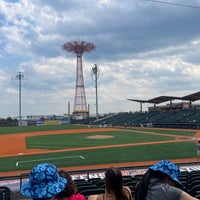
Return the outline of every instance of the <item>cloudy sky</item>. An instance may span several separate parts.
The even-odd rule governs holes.
[[[163,95],[184,96],[199,91],[200,79],[200,0],[165,0],[161,1],[139,0],[20,0],[0,0],[0,99],[0,117],[15,117],[19,115],[19,82],[16,77],[19,72],[23,73],[24,77],[21,83],[21,111],[23,116],[38,114],[51,114],[62,115],[68,112],[68,102],[70,102],[72,113],[74,104],[76,71],[76,58],[75,54],[64,51],[61,46],[67,42],[78,40],[90,41],[96,46],[96,50],[83,54],[83,66],[85,89],[87,102],[90,106],[90,112],[95,114],[95,105],[96,99],[94,78],[91,74],[91,70],[94,64],[99,65],[98,96],[99,113],[104,113],[126,111],[138,111],[140,107],[139,103],[128,101],[127,99],[141,99],[146,100]],[[146,109],[151,105],[145,104],[142,109]]]

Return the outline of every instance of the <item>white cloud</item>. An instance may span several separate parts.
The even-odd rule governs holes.
[[[22,86],[22,115],[37,114],[61,114],[67,112],[67,102],[70,102],[72,111],[75,93],[76,73],[76,55],[62,50],[62,45],[66,42],[76,40],[85,40],[95,44],[97,50],[83,54],[83,69],[87,102],[90,106],[91,112],[95,113],[95,94],[94,81],[91,74],[91,70],[94,63],[98,64],[100,71],[98,81],[99,113],[126,111],[139,111],[139,104],[126,100],[130,98],[147,100],[162,95],[186,95],[199,90],[198,83],[198,78],[200,74],[199,66],[200,40],[199,33],[200,29],[197,25],[200,19],[199,9],[195,9],[162,4],[138,0],[134,1],[128,0],[124,2],[105,0],[94,1],[88,0],[84,1],[78,0],[70,1],[60,0],[54,1],[48,0],[44,1],[36,0],[22,0],[10,2],[3,0],[0,3],[0,55],[1,59],[0,68],[0,83],[2,102],[0,116],[5,117],[18,115],[18,84],[11,79],[14,73],[23,72],[27,79],[27,83]],[[193,5],[198,5],[198,1],[192,1]],[[188,3],[184,0],[179,3]],[[149,105],[144,104],[145,108]]]

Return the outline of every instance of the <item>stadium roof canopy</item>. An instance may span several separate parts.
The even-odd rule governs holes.
[[[148,100],[141,100],[129,99],[127,100],[143,103],[152,103],[157,104],[162,103],[167,101],[171,101],[172,100],[177,99],[181,100],[182,98],[181,97],[167,96],[161,96]]]
[[[142,100],[130,99],[126,99],[128,100],[137,102],[142,103],[149,103],[148,100]]]
[[[167,96],[160,96],[149,100],[147,101],[150,103],[158,104],[161,103],[168,101],[171,101],[177,99],[179,99],[180,101],[181,97]]]
[[[144,100],[128,99],[128,100],[137,102],[142,103],[151,103],[158,104],[168,101],[176,100],[180,100],[195,101],[200,100],[200,91],[183,97],[167,96],[161,96],[153,98],[149,100]]]
[[[195,101],[200,100],[200,91],[195,93],[182,97],[182,100]]]

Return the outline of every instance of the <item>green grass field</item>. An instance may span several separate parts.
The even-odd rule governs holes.
[[[183,141],[185,142],[180,142],[161,144],[147,144],[136,146],[116,147],[99,149],[67,151],[64,152],[43,154],[28,155],[21,155],[13,157],[0,158],[0,172],[23,170],[29,170],[38,163],[45,162],[55,163],[59,167],[82,166],[90,165],[101,164],[145,161],[165,159],[188,158],[194,158],[196,155],[196,147],[194,141]],[[176,139],[174,135],[181,136],[188,136],[193,137],[196,131],[178,130],[165,130],[137,128],[131,128],[129,129],[120,129],[116,131],[104,132],[99,129],[99,132],[68,134],[44,135],[41,136],[27,137],[26,142],[27,149],[28,148],[44,149],[53,150],[86,147],[100,146],[107,145],[132,144],[144,142],[163,141]],[[61,126],[50,126],[28,127],[16,127],[0,128],[0,134],[6,134],[32,132],[37,131],[75,129],[85,128],[88,128],[84,126],[63,125]],[[101,139],[89,139],[86,137],[95,135],[106,135],[113,136],[113,138]],[[152,132],[162,134],[160,135],[144,134],[142,131],[147,132]],[[168,136],[163,135],[168,133]]]

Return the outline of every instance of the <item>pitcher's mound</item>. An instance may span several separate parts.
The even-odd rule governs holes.
[[[115,136],[109,135],[92,135],[94,136],[90,136],[86,138],[93,139],[103,139],[112,138]]]

